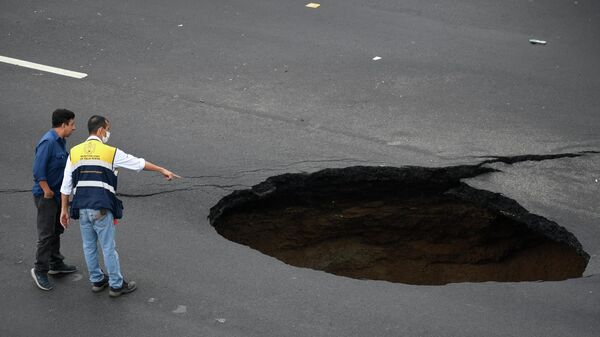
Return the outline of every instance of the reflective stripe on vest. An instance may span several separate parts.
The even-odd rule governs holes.
[[[76,186],[73,190],[73,194],[76,194],[76,191],[78,187],[98,187],[106,189],[114,194],[116,193],[113,187],[110,185],[106,183],[99,181],[78,181],[77,185]]]
[[[113,170],[113,166],[112,162],[110,163],[100,160],[94,160],[89,159],[85,160],[80,160],[75,164],[72,165],[72,169],[73,171],[80,167],[85,165],[96,166],[100,166],[106,168],[110,170]]]

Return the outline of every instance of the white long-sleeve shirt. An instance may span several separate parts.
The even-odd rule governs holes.
[[[136,171],[138,172],[144,169],[146,161],[142,158],[138,158],[134,156],[127,154],[119,149],[117,149],[115,155],[113,163],[114,168],[123,168]],[[72,182],[72,166],[69,155],[67,159],[66,165],[64,171],[64,176],[61,187],[60,192],[66,195],[71,195],[73,189]],[[101,141],[97,136],[90,136],[87,140],[94,139]]]

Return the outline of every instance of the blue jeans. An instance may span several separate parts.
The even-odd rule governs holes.
[[[89,278],[91,282],[98,282],[102,280],[104,276],[101,268],[99,264],[98,243],[103,251],[104,261],[109,277],[109,285],[113,288],[121,288],[123,281],[123,277],[120,271],[119,259],[115,244],[115,226],[113,222],[113,214],[107,209],[103,215],[101,211],[92,209],[80,209],[80,223],[83,245],[83,249],[89,274]]]

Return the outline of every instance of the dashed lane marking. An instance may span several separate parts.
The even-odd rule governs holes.
[[[70,77],[80,79],[87,77],[87,74],[54,67],[36,63],[26,61],[8,57],[2,56],[0,54],[0,62],[19,66],[23,67],[42,71],[56,74]]]

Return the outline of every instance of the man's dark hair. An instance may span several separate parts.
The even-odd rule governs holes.
[[[105,117],[97,115],[93,115],[88,121],[88,130],[90,134],[92,134],[96,133],[98,129],[102,127],[106,127],[108,121]]]
[[[68,124],[70,120],[75,118],[75,114],[71,111],[66,109],[57,109],[53,112],[52,117],[52,128],[59,127],[64,123]]]

